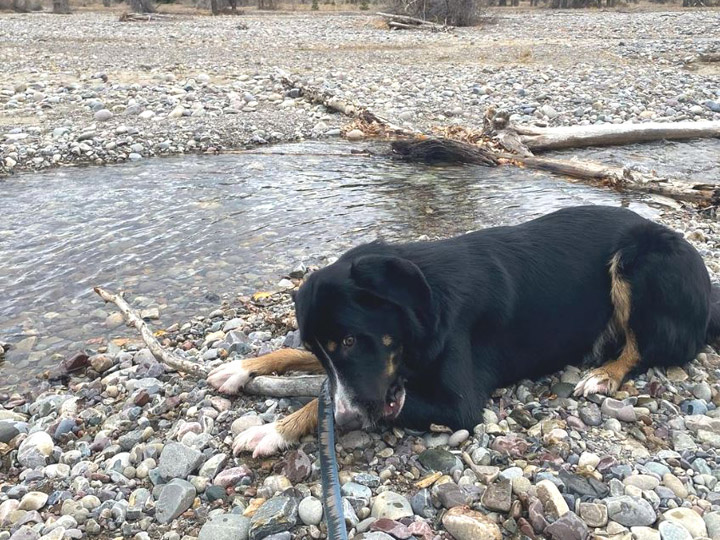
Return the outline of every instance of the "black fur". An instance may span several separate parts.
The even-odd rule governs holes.
[[[425,428],[431,423],[470,428],[480,421],[485,403],[494,388],[557,371],[567,365],[578,365],[590,357],[597,340],[607,329],[613,313],[610,291],[610,260],[619,253],[619,272],[631,287],[630,327],[636,335],[643,367],[683,364],[694,358],[707,342],[720,334],[720,294],[713,290],[704,263],[695,249],[678,234],[623,208],[591,206],[565,209],[517,226],[493,228],[446,240],[393,245],[376,242],[353,248],[334,263],[310,275],[296,296],[296,312],[302,337],[330,371],[337,373],[372,420],[380,418],[387,393],[399,377],[404,382],[408,397],[396,423],[410,427]],[[396,377],[386,375],[388,353],[396,352],[400,360]],[[622,343],[615,340],[605,345],[605,354],[617,354]],[[331,353],[324,345],[331,341],[338,345]],[[391,336],[392,346],[385,345],[382,336]]]

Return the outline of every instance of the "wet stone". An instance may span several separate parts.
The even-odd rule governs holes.
[[[501,478],[487,487],[482,496],[481,503],[487,508],[494,511],[509,512],[512,501],[512,481],[508,478]]]
[[[386,518],[396,520],[405,517],[411,517],[413,512],[409,502],[406,497],[391,491],[387,491],[378,495],[373,503],[371,513],[372,517],[379,518]]]
[[[694,538],[687,529],[675,523],[667,521],[662,521],[659,526],[659,530],[662,540],[691,540]]]
[[[0,443],[8,443],[21,432],[16,428],[13,422],[5,421],[0,421]]]
[[[424,451],[418,458],[421,464],[427,469],[433,471],[437,471],[447,473],[452,469],[460,464],[458,458],[449,452],[440,448],[432,448]]]
[[[554,540],[585,540],[589,532],[585,523],[573,512],[568,512],[551,524],[545,529],[545,533],[549,535]]]
[[[270,535],[289,530],[297,524],[298,503],[294,498],[285,496],[279,496],[268,500],[255,512],[250,521],[250,525],[249,536],[250,540],[258,540]]]
[[[457,540],[502,540],[502,534],[497,524],[484,514],[462,507],[450,509],[443,517],[442,521],[444,528]]]
[[[663,518],[667,521],[675,523],[681,526],[689,531],[693,537],[703,537],[707,535],[707,530],[705,522],[701,516],[691,508],[675,508],[667,511],[663,514]]]
[[[285,465],[283,469],[285,476],[294,484],[300,483],[306,480],[310,475],[312,471],[312,464],[308,456],[301,450],[296,450],[288,453],[285,460]]]
[[[601,412],[599,408],[595,403],[589,403],[585,406],[579,408],[578,413],[581,419],[586,425],[591,426],[599,426],[602,422],[602,416]]]
[[[160,456],[158,467],[161,476],[168,479],[179,478],[185,479],[198,468],[203,461],[203,456],[201,452],[180,443],[170,442],[164,446],[163,450]]]
[[[607,508],[605,505],[594,503],[580,503],[579,508],[579,514],[582,519],[588,526],[596,528],[605,526],[608,520],[608,515]]]
[[[461,488],[451,482],[447,482],[439,485],[433,488],[433,493],[441,505],[443,507],[447,509],[467,504],[468,498]]]
[[[168,523],[180,515],[191,506],[196,495],[196,491],[192,484],[182,479],[174,479],[164,486],[158,499],[156,506],[156,518],[159,523]]]
[[[212,516],[203,526],[199,533],[198,540],[247,540],[249,536],[250,523],[250,519],[241,515],[231,513]]]
[[[323,513],[323,509],[321,501],[314,497],[310,496],[303,499],[298,506],[298,514],[301,521],[306,525],[319,525],[322,519]]]
[[[559,477],[565,485],[567,491],[582,496],[587,496],[597,498],[604,498],[609,494],[609,490],[607,486],[594,478],[590,477],[585,478],[562,470],[559,475]]]
[[[371,525],[371,530],[384,532],[399,540],[405,540],[410,538],[413,536],[409,529],[400,522],[384,518],[376,521]]]
[[[609,519],[617,522],[627,527],[640,526],[648,526],[655,522],[656,516],[654,509],[646,500],[625,495],[610,497],[604,500],[605,505],[607,506]]]
[[[545,512],[552,518],[556,519],[569,511],[568,504],[562,496],[557,487],[551,480],[541,480],[536,486],[537,495],[541,502]]]

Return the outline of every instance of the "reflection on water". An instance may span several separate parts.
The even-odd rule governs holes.
[[[64,355],[114,334],[133,335],[129,330],[109,331],[103,323],[112,310],[91,293],[91,286],[99,285],[145,297],[140,303],[159,305],[162,314],[158,325],[167,325],[213,309],[220,299],[273,286],[298,262],[319,263],[353,245],[380,237],[390,240],[410,240],[421,236],[444,237],[487,226],[515,223],[566,206],[582,204],[624,204],[649,215],[653,210],[634,199],[518,168],[428,167],[401,163],[383,158],[349,155],[351,146],[324,142],[271,148],[294,155],[244,155],[192,156],[149,160],[114,167],[62,169],[42,174],[19,175],[3,182],[3,216],[0,227],[0,340],[20,345],[0,369],[6,384],[56,363],[53,353]]]

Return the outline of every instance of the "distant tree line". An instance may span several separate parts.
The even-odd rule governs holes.
[[[476,23],[480,17],[484,8],[490,6],[520,6],[521,0],[101,0],[104,6],[126,3],[130,11],[137,13],[155,13],[157,4],[190,2],[197,7],[211,10],[213,14],[240,13],[242,7],[255,6],[261,10],[273,10],[296,5],[310,5],[311,9],[319,9],[320,5],[350,5],[361,9],[370,9],[371,4],[377,9],[415,17],[434,22],[456,26],[468,26]],[[546,7],[556,9],[613,7],[622,3],[638,3],[639,0],[522,0],[526,5]],[[0,10],[9,10],[19,12],[41,11],[43,7],[43,0],[0,0]],[[720,0],[648,0],[653,3],[664,4],[681,3],[685,7],[701,7],[720,6]],[[53,12],[60,14],[70,13],[69,0],[52,0]]]

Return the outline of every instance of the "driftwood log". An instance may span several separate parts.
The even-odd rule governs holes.
[[[200,378],[205,378],[209,372],[206,367],[181,357],[162,347],[150,329],[136,311],[132,309],[120,294],[113,293],[100,287],[95,287],[94,291],[106,302],[115,304],[123,315],[128,325],[135,327],[140,333],[145,344],[157,360],[171,369]],[[248,394],[272,397],[317,397],[325,377],[321,375],[300,375],[296,376],[257,376],[247,384],[243,391]]]
[[[520,141],[529,149],[534,152],[595,146],[622,145],[663,140],[685,140],[697,138],[720,137],[720,121],[698,121],[696,122],[686,122],[664,123],[654,122],[635,124],[606,124],[586,126],[578,126],[543,128],[516,126],[508,129],[515,129],[520,136]]]
[[[421,29],[430,30],[435,32],[442,31],[446,32],[450,31],[454,28],[448,25],[441,25],[417,18],[403,15],[393,14],[381,12],[377,12],[376,14],[388,20],[388,27],[391,29]]]
[[[351,127],[359,129],[369,136],[391,138],[393,155],[410,161],[472,163],[490,166],[500,163],[507,163],[545,171],[623,190],[663,196],[678,201],[703,207],[720,204],[720,186],[659,177],[634,170],[630,166],[618,167],[577,160],[537,157],[533,153],[551,150],[607,145],[620,145],[665,140],[685,140],[707,137],[720,137],[720,122],[691,122],[622,124],[544,128],[514,125],[506,112],[489,109],[481,133],[454,126],[445,130],[448,135],[444,137],[431,137],[419,131],[390,122],[369,110],[346,99],[339,98],[330,91],[320,90],[283,74],[281,80],[286,87],[300,89],[300,95],[352,118]]]
[[[710,52],[706,53],[702,53],[698,55],[698,61],[709,63],[716,62],[720,62],[720,52]]]

